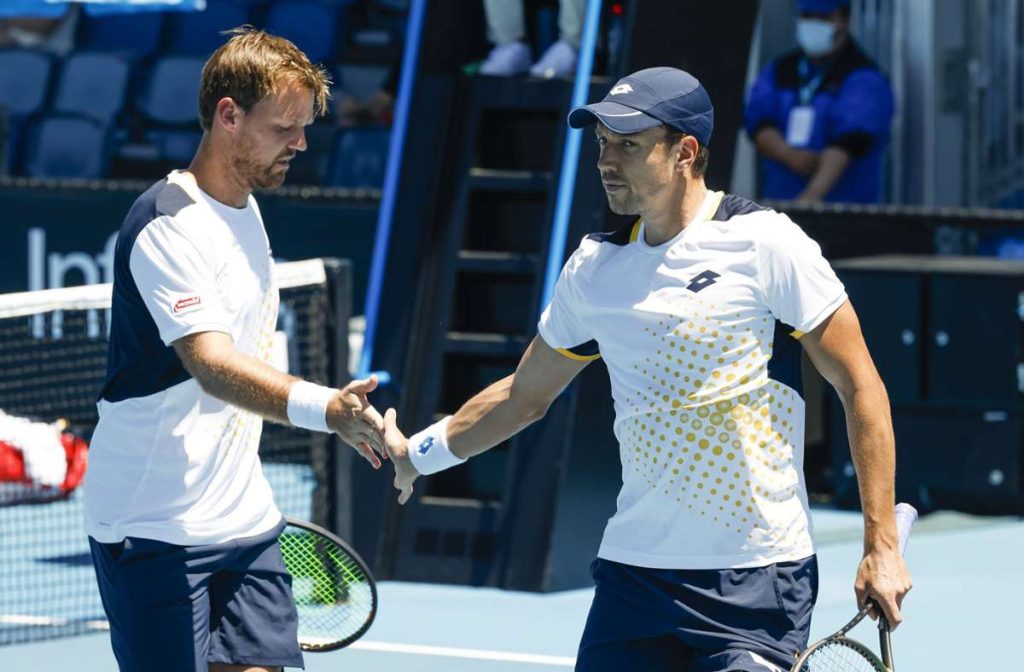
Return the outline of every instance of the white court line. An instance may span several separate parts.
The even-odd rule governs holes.
[[[576,662],[574,657],[557,656],[500,651],[402,644],[389,642],[357,641],[347,648],[369,651],[496,661],[503,662],[568,667],[574,667]],[[0,624],[14,625],[55,626],[63,626],[79,623],[92,630],[109,630],[109,624],[104,620],[79,620],[27,615],[0,615]]]
[[[414,645],[384,642],[366,641],[357,641],[347,648],[381,652],[398,653],[496,661],[567,667],[575,667],[576,658],[572,657],[556,656],[485,650]]]

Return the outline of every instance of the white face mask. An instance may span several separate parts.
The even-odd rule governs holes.
[[[799,45],[806,54],[813,58],[825,55],[832,49],[835,33],[835,28],[832,23],[824,20],[800,18],[797,23],[796,37]]]

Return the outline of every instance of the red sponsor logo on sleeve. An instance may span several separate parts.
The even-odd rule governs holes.
[[[173,305],[172,310],[173,314],[178,314],[184,310],[198,306],[201,304],[201,297],[198,295],[193,295],[178,299]]]

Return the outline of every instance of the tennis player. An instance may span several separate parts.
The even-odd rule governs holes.
[[[263,418],[319,432],[335,432],[378,468],[374,449],[382,451],[381,418],[366,399],[376,379],[357,380],[340,391],[302,381],[272,368],[269,364],[279,302],[267,237],[252,190],[282,185],[295,153],[306,150],[304,127],[325,110],[329,81],[292,43],[256,30],[240,29],[208,59],[200,79],[199,112],[204,135],[189,169],[173,172],[142,194],[128,213],[117,240],[108,369],[98,404],[100,418],[93,437],[85,495],[86,525],[103,604],[110,621],[112,646],[122,672],[265,670],[302,666],[290,580],[276,540],[284,524],[257,456]]]
[[[911,582],[898,550],[894,510],[894,446],[886,392],[869,355],[845,290],[813,241],[785,215],[704,186],[714,109],[704,88],[688,73],[668,67],[638,71],[617,82],[603,101],[572,110],[568,122],[574,129],[594,125],[600,152],[598,167],[612,212],[639,215],[638,221],[614,233],[587,235],[566,264],[532,341],[514,373],[484,390],[451,415],[406,440],[396,427],[394,410],[385,413],[385,441],[395,464],[399,502],[409,499],[415,478],[451,467],[498,444],[544,415],[551,402],[589,362],[603,356],[610,374],[623,485],[592,569],[596,592],[579,648],[578,671],[665,670],[762,672],[788,669],[806,643],[819,581],[803,472],[804,406],[800,391],[800,345],[843,398],[864,509],[864,555],[854,583],[858,600],[876,599],[892,623],[900,623],[899,605]]]

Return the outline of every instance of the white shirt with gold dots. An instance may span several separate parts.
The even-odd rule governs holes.
[[[567,262],[537,328],[543,341],[570,358],[604,359],[610,375],[615,408],[614,432],[619,442],[623,482],[614,516],[608,521],[598,557],[650,568],[707,569],[754,567],[811,556],[814,552],[803,470],[804,404],[801,394],[799,337],[821,324],[848,299],[844,289],[815,242],[785,215],[738,197],[709,191],[699,213],[679,235],[659,246],[647,245],[642,221],[615,233],[588,235]]]

